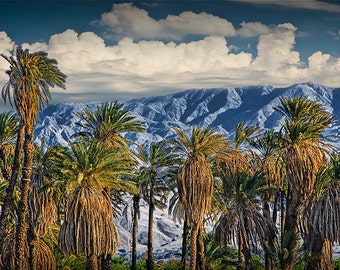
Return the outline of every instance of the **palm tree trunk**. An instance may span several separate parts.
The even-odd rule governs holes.
[[[281,244],[283,241],[283,232],[285,221],[285,212],[286,214],[285,207],[285,191],[281,190],[280,193],[280,227],[281,229],[280,234]]]
[[[148,228],[148,249],[147,254],[148,252],[147,263],[147,270],[153,270],[153,220],[155,204],[154,199],[154,186],[155,185],[151,184],[150,189],[149,215]]]
[[[18,208],[18,222],[16,230],[16,258],[15,262],[17,270],[24,270],[24,260],[27,259],[24,255],[25,246],[27,242],[27,234],[28,224],[27,220],[28,208],[28,197],[30,185],[30,181],[32,168],[31,168],[33,160],[33,134],[31,129],[26,126],[25,131],[25,139],[23,147],[24,153],[24,161],[22,171],[21,187],[20,189],[21,193]]]
[[[274,269],[274,259],[272,253],[272,249],[270,245],[270,244],[274,242],[273,239],[268,239],[268,241],[265,241],[265,243],[263,247],[265,254],[265,268],[266,270],[270,270]],[[269,198],[265,198],[263,202],[263,216],[269,220],[271,219],[270,207],[269,202],[268,203]],[[276,212],[276,210],[272,211],[275,212]],[[269,234],[268,237],[271,237]]]
[[[313,238],[310,243],[310,254],[308,254],[307,260],[305,265],[305,269],[308,270],[321,270],[334,269],[333,256],[333,250],[331,241],[322,237],[323,236],[319,234],[315,234],[311,237]]]
[[[242,232],[241,233],[242,249],[242,253],[244,257],[245,263],[245,268],[246,270],[250,270],[253,269],[253,266],[251,253],[250,249],[249,242],[246,231]]]
[[[289,189],[288,192],[286,210],[285,219],[282,238],[281,247],[280,265],[282,270],[292,270],[297,256],[297,250],[299,243],[299,230],[298,226],[299,218],[301,213],[301,209],[302,203],[299,198],[299,195]]]
[[[241,234],[240,229],[237,233],[237,237],[238,249],[238,261],[237,270],[241,270],[242,268],[242,245]]]
[[[137,264],[137,242],[138,224],[138,217],[139,209],[140,195],[136,195],[134,196],[133,197],[133,222],[132,241],[132,259],[131,270],[136,270]]]
[[[201,270],[205,270],[206,269],[205,254],[205,250],[203,238],[203,226],[200,226],[199,231],[198,229],[197,241],[198,245],[197,252],[197,268]]]
[[[197,270],[196,267],[197,246],[197,242],[198,228],[197,224],[192,224],[191,228],[190,241],[190,270]]]
[[[186,264],[187,245],[187,238],[189,231],[188,219],[186,214],[185,214],[183,227],[182,242],[182,246],[181,263],[181,270],[185,270]]]
[[[16,144],[13,163],[11,175],[10,179],[9,184],[6,190],[6,196],[4,200],[4,205],[3,203],[0,219],[0,243],[2,243],[2,239],[4,238],[5,234],[5,228],[7,224],[8,220],[7,218],[14,204],[13,201],[13,194],[15,186],[17,182],[18,175],[20,168],[20,154],[22,150],[24,133],[24,126],[22,121],[20,121],[18,131]]]
[[[274,198],[274,202],[272,215],[272,219],[274,223],[275,224],[276,224],[278,216],[279,203],[280,199],[280,191],[279,191],[277,192],[276,193]]]
[[[87,257],[87,266],[86,270],[98,270],[99,268],[98,261],[98,257],[96,255],[92,255]]]

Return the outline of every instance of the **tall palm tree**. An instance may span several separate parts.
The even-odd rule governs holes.
[[[213,189],[213,177],[210,160],[220,155],[224,155],[224,151],[227,144],[226,139],[220,134],[215,133],[214,129],[192,127],[190,138],[181,128],[173,128],[178,136],[171,142],[173,146],[174,151],[183,157],[184,162],[178,171],[177,179],[179,196],[182,202],[191,227],[190,240],[190,269],[197,270],[195,269],[204,268],[204,247],[200,247],[200,252],[199,256],[202,263],[197,266],[197,242],[200,237],[198,234],[203,230],[204,224],[204,217],[211,211],[211,201]]]
[[[265,179],[259,172],[253,173],[246,170],[241,172],[236,172],[231,178],[225,174],[221,174],[221,179],[223,183],[224,199],[224,203],[226,206],[226,211],[222,212],[214,229],[217,241],[222,244],[232,244],[236,238],[239,254],[243,254],[245,265],[245,269],[252,269],[253,265],[251,254],[251,244],[256,245],[258,238],[263,247],[268,244],[274,246],[275,242],[276,229],[274,224],[271,219],[266,217],[262,214],[261,199],[262,194],[267,192]],[[243,263],[240,260],[239,264]],[[239,260],[241,259],[239,255]]]
[[[266,185],[268,188],[272,188],[276,190],[276,192],[264,193],[262,198],[263,210],[263,215],[268,219],[272,218],[273,222],[276,223],[278,214],[279,202],[281,202],[280,206],[282,206],[284,202],[284,196],[285,192],[284,188],[285,172],[281,156],[280,156],[278,144],[278,135],[272,130],[266,131],[254,140],[250,141],[250,145],[256,149],[252,150],[254,163],[257,171],[261,172],[266,181]],[[267,270],[274,269],[275,259],[270,249],[273,249],[269,246],[264,246],[265,252],[265,267]],[[281,208],[281,227],[283,226],[284,216],[284,210]],[[273,205],[272,209],[273,209],[271,214],[271,205]]]
[[[106,143],[89,142],[89,143],[81,141],[76,144],[70,143],[70,150],[60,153],[55,159],[56,164],[60,164],[60,169],[63,176],[67,182],[67,190],[69,195],[66,202],[64,220],[61,227],[59,235],[59,242],[60,246],[65,253],[79,255],[84,254],[87,256],[89,269],[98,269],[98,257],[103,255],[114,254],[119,243],[118,233],[114,223],[113,211],[109,195],[106,191],[105,187],[109,187],[117,190],[130,191],[135,188],[132,184],[121,179],[122,175],[126,174],[131,165],[131,161],[120,156],[114,148],[108,148]]]
[[[141,147],[138,157],[140,158],[139,179],[138,184],[140,187],[143,198],[149,205],[148,234],[148,247],[147,270],[153,270],[153,233],[154,211],[156,207],[163,210],[167,207],[167,200],[169,192],[169,185],[170,179],[175,177],[172,166],[174,165],[175,161],[174,157],[164,142],[152,142],[148,149]]]
[[[10,64],[10,69],[5,72],[9,75],[9,81],[4,85],[2,93],[3,99],[8,101],[15,106],[17,112],[24,127],[24,138],[23,149],[24,157],[22,170],[21,187],[20,185],[21,197],[18,209],[18,223],[16,233],[16,269],[23,270],[24,251],[27,234],[27,228],[28,196],[31,173],[31,167],[33,159],[33,128],[38,112],[48,103],[50,96],[49,87],[57,86],[65,88],[66,75],[61,72],[57,66],[57,61],[47,57],[47,53],[42,51],[30,53],[28,49],[23,50],[19,45],[16,50],[16,57],[8,57],[2,54],[1,56]]]
[[[335,120],[333,116],[319,103],[309,100],[306,97],[299,96],[292,98],[280,98],[280,105],[273,108],[284,116],[279,133],[279,144],[287,175],[287,193],[285,222],[283,227],[283,231],[280,260],[281,268],[285,270],[291,270],[296,259],[299,242],[299,223],[302,212],[307,203],[314,189],[318,171],[322,167],[327,165],[327,145],[323,135],[324,130],[332,124]]]
[[[340,222],[340,208],[339,204],[340,198],[340,159],[339,155],[333,154],[330,160],[330,165],[324,168],[320,169],[315,185],[314,195],[311,199],[308,206],[304,210],[302,218],[303,235],[306,242],[307,250],[305,269],[334,269],[333,256],[333,243],[339,242]]]
[[[109,148],[119,149],[122,155],[133,157],[134,153],[128,147],[131,142],[128,138],[122,136],[122,133],[140,132],[144,132],[145,130],[141,121],[136,120],[136,117],[132,115],[130,111],[124,108],[124,104],[116,102],[112,103],[107,102],[95,107],[97,108],[93,111],[86,107],[83,112],[77,112],[77,114],[80,118],[80,120],[77,124],[81,129],[81,131],[74,134],[73,137],[80,139],[93,140],[101,142],[105,141]],[[107,268],[111,258],[111,254],[109,254],[106,259],[102,258],[102,268],[103,270]],[[105,192],[110,193],[110,189]]]

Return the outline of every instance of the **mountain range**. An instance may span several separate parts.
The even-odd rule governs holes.
[[[218,132],[232,139],[235,125],[243,121],[250,125],[257,125],[262,129],[274,129],[278,128],[281,116],[272,108],[280,104],[280,97],[292,97],[300,95],[321,103],[338,119],[340,119],[340,88],[332,88],[309,82],[309,83],[296,84],[285,88],[277,88],[270,86],[252,86],[233,88],[203,89],[193,89],[169,95],[117,101],[122,103],[139,120],[145,122],[146,133],[139,133],[123,134],[139,144],[146,145],[153,141],[158,141],[175,136],[171,127],[179,127],[190,133],[192,126],[214,128]],[[43,138],[48,145],[60,144],[66,146],[70,136],[80,129],[76,124],[80,119],[75,112],[81,112],[86,106],[93,111],[100,103],[62,103],[49,105],[41,114],[35,129],[35,142],[40,143]],[[181,245],[181,225],[173,222],[166,212],[157,210],[155,214],[154,239],[155,252],[161,258],[172,256],[169,251],[178,249]],[[131,234],[131,223],[130,218],[118,218],[117,222],[122,244],[117,253],[123,256],[127,256],[130,250]],[[147,204],[143,202],[138,237],[139,248],[141,252],[146,249],[147,239]],[[330,127],[327,133],[338,136],[340,131],[340,124],[338,120],[334,125]],[[340,147],[340,142],[336,141],[336,146]]]
[[[283,88],[277,88],[270,86],[251,86],[235,88],[201,89],[193,89],[169,95],[125,100],[116,100],[121,103],[139,120],[145,122],[146,133],[123,134],[141,145],[171,137],[175,134],[170,127],[179,127],[189,132],[192,126],[213,128],[231,139],[235,125],[243,120],[249,125],[257,125],[263,129],[277,128],[281,116],[272,108],[280,103],[279,96],[290,97],[301,95],[322,103],[326,109],[340,119],[340,88],[325,87],[314,83],[302,83]],[[80,112],[87,106],[90,110],[94,110],[101,103],[60,103],[48,105],[40,115],[35,128],[35,142],[39,143],[43,137],[48,145],[60,144],[66,146],[71,135],[80,129],[76,124],[80,119],[75,113]],[[335,135],[339,134],[340,124],[338,120],[328,131]]]

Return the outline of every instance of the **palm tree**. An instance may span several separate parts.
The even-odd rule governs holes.
[[[279,202],[283,205],[285,192],[284,187],[285,173],[283,163],[279,151],[277,133],[272,130],[266,131],[254,140],[250,141],[250,145],[255,148],[252,152],[256,170],[262,173],[266,181],[266,186],[276,190],[276,192],[263,194],[262,200],[263,206],[263,215],[268,219],[272,218],[273,222],[276,223],[278,214]],[[274,268],[275,258],[274,258],[269,246],[264,246],[265,252],[265,268],[269,270]],[[284,216],[284,209],[281,209],[281,227],[283,226]],[[273,204],[273,210],[271,214],[270,204]]]
[[[184,163],[178,170],[177,179],[179,196],[184,206],[185,212],[191,227],[190,240],[190,269],[205,268],[204,261],[204,247],[200,246],[200,252],[199,257],[201,261],[200,265],[196,265],[197,255],[197,242],[200,237],[198,234],[203,231],[204,223],[204,217],[211,211],[211,201],[213,190],[213,177],[210,160],[211,159],[220,155],[224,155],[224,151],[227,144],[226,140],[222,135],[215,133],[214,129],[204,128],[199,128],[193,127],[189,138],[181,128],[173,128],[177,136],[172,142],[174,151],[183,157]]]
[[[303,213],[302,220],[303,234],[306,241],[307,251],[305,269],[334,269],[333,256],[333,249],[332,244],[339,241],[340,221],[340,210],[339,203],[340,197],[339,193],[340,181],[340,159],[339,155],[333,154],[331,157],[329,166],[320,169],[315,185],[315,190],[309,204],[305,209]]]
[[[139,179],[138,184],[140,187],[143,198],[149,205],[148,234],[148,247],[147,270],[153,270],[153,219],[155,207],[164,210],[167,206],[167,199],[169,192],[169,182],[172,177],[173,179],[175,175],[172,167],[175,162],[174,156],[171,153],[164,142],[157,142],[159,143],[152,142],[148,149],[141,147],[138,157],[140,158]]]
[[[259,239],[263,247],[269,244],[275,246],[275,241],[276,229],[274,224],[270,218],[265,217],[262,213],[261,201],[260,197],[266,192],[266,183],[264,177],[258,172],[254,173],[244,170],[245,171],[235,173],[231,178],[227,175],[222,173],[221,178],[223,185],[225,211],[221,213],[220,217],[214,229],[217,241],[223,245],[232,243],[236,240],[239,251],[239,261],[242,253],[245,261],[245,269],[252,269],[253,265],[250,246],[250,241],[254,246]]]
[[[78,112],[77,114],[80,118],[80,122],[76,123],[82,130],[74,134],[73,137],[85,140],[94,140],[100,142],[105,141],[110,148],[119,149],[122,155],[133,157],[134,153],[128,148],[128,144],[132,142],[127,138],[122,136],[122,133],[140,132],[144,132],[145,130],[141,121],[136,120],[136,117],[132,115],[130,111],[124,108],[124,104],[116,102],[112,103],[107,103],[107,102],[97,106],[93,112],[87,106],[83,112]],[[102,268],[103,270],[107,268],[111,258],[111,254],[109,254],[106,259],[102,258]],[[110,194],[110,190],[105,191]]]
[[[131,159],[125,159],[119,155],[115,149],[109,148],[106,143],[88,142],[81,141],[76,144],[70,143],[70,150],[62,152],[55,158],[56,164],[60,164],[60,170],[67,183],[67,190],[69,195],[66,202],[64,220],[61,227],[59,235],[59,243],[62,250],[67,254],[73,254],[78,255],[85,254],[87,257],[89,269],[98,269],[98,257],[103,255],[114,254],[119,243],[118,233],[114,223],[113,211],[109,195],[106,191],[105,187],[109,187],[116,190],[121,190],[126,192],[134,190],[134,185],[121,179],[121,176],[127,174],[131,166]]]
[[[1,53],[1,55],[10,65],[10,69],[6,72],[9,76],[9,81],[4,85],[2,93],[3,99],[8,101],[15,106],[18,115],[24,127],[24,139],[23,148],[24,156],[20,189],[21,193],[21,197],[18,209],[18,221],[16,233],[16,269],[23,270],[24,251],[27,234],[27,228],[28,196],[31,173],[31,167],[33,159],[33,128],[38,112],[48,103],[50,96],[49,87],[59,86],[65,89],[65,82],[66,76],[58,69],[56,60],[48,58],[46,52],[41,51],[34,53],[30,53],[28,49],[24,50],[19,46],[16,50],[16,57],[7,57]],[[13,88],[13,96],[10,95]]]
[[[332,124],[335,120],[327,110],[319,103],[307,99],[307,98],[300,96],[292,98],[280,98],[281,104],[273,108],[284,116],[279,133],[279,144],[287,175],[287,189],[286,210],[281,247],[280,263],[283,270],[291,270],[296,259],[298,244],[299,246],[299,223],[302,212],[309,200],[314,188],[318,172],[320,168],[327,165],[327,145],[322,134],[324,130]]]

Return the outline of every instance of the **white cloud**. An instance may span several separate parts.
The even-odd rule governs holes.
[[[237,30],[237,34],[243,37],[251,37],[260,35],[267,34],[271,32],[271,28],[259,22],[242,22],[241,24],[241,28]]]
[[[252,37],[269,33],[272,28],[259,22],[242,22],[239,29],[236,30],[232,24],[225,19],[204,12],[196,13],[189,11],[182,12],[178,15],[168,15],[165,19],[155,20],[146,11],[135,6],[131,3],[125,3],[121,4],[114,4],[110,12],[103,13],[100,20],[91,23],[104,26],[110,31],[105,33],[105,36],[110,39],[115,38],[120,39],[124,37],[130,37],[134,39],[161,39],[180,40],[187,35],[218,36],[223,36],[225,37],[238,35],[242,37]]]
[[[268,70],[278,69],[282,67],[289,66],[298,66],[300,61],[299,53],[296,51],[294,51],[295,39],[295,34],[296,28],[290,23],[278,25],[274,31],[268,34],[262,35],[260,36],[257,48],[258,52],[258,55],[253,64],[254,66]]]
[[[251,0],[230,0],[228,1],[243,2],[254,4],[271,4],[276,5],[285,6],[293,8],[307,9],[316,10],[321,10],[331,12],[340,12],[340,7],[339,3],[335,2],[333,3],[316,0],[294,0],[290,1],[284,0],[286,1],[278,0],[255,0],[257,1]]]
[[[119,39],[123,37],[131,37],[135,39],[150,39],[154,38],[178,40],[187,35],[194,34],[192,35],[217,36],[230,36],[235,35],[235,30],[232,24],[225,19],[203,12],[198,14],[190,11],[184,12],[178,15],[169,15],[164,19],[156,20],[149,16],[149,15],[146,11],[135,6],[131,3],[125,3],[121,4],[114,4],[111,11],[102,14],[100,21],[94,21],[93,24],[98,24],[106,27],[114,33],[114,36]]]
[[[14,43],[8,36],[6,32],[2,31],[0,31],[0,52],[6,56],[9,56],[10,52],[12,51],[14,47]],[[2,57],[0,57],[0,79],[4,80],[8,77],[7,76],[5,73],[5,72],[8,68],[8,62]]]
[[[43,50],[48,52],[49,56],[58,60],[60,69],[68,76],[66,93],[79,97],[88,95],[88,100],[95,100],[102,97],[106,93],[113,96],[118,95],[132,96],[167,93],[192,88],[227,87],[258,84],[262,84],[278,86],[286,86],[297,82],[312,81],[330,86],[340,86],[340,59],[318,51],[309,57],[307,66],[302,66],[299,53],[294,49],[296,28],[291,24],[287,23],[273,27],[269,33],[265,33],[259,36],[256,56],[240,50],[235,53],[234,45],[228,44],[226,38],[219,36],[209,36],[195,42],[181,43],[154,41],[136,41],[128,37],[122,39],[115,45],[107,46],[102,38],[91,32],[78,33],[70,29],[52,36],[48,43],[23,44],[31,51]],[[4,38],[0,40],[0,51],[10,51],[14,44],[5,33],[0,33]],[[0,76],[0,85],[4,84],[4,71]],[[54,89],[54,93],[65,93],[60,89]]]

